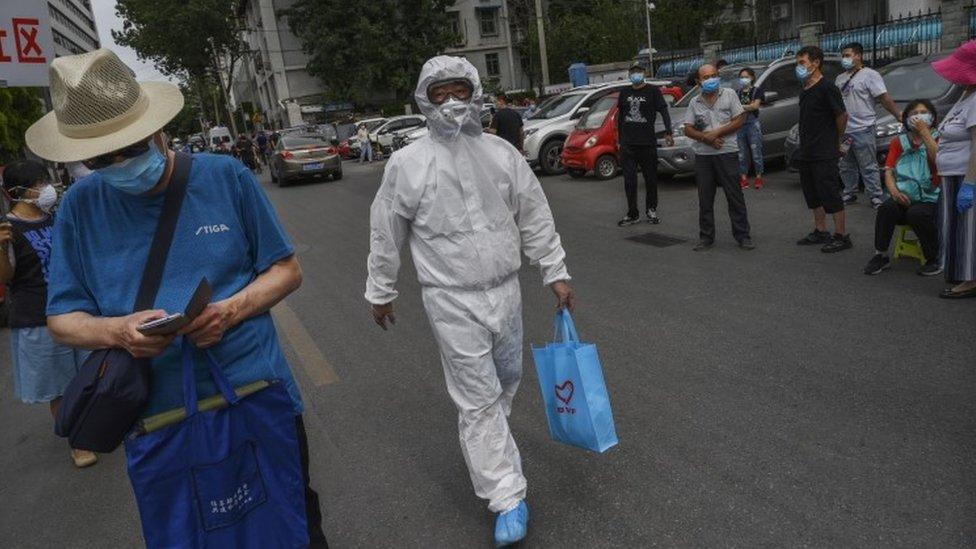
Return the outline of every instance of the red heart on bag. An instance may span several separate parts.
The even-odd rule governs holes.
[[[574,386],[571,380],[567,380],[561,385],[555,385],[555,394],[558,399],[568,406],[574,394]]]

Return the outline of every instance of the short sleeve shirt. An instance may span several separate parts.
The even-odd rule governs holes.
[[[799,130],[800,144],[796,154],[796,159],[802,161],[839,160],[839,137],[837,133],[836,118],[845,112],[845,106],[839,89],[833,86],[822,77],[817,83],[801,92],[799,103]]]
[[[744,112],[743,108],[736,92],[728,88],[720,88],[714,104],[709,105],[701,94],[692,99],[685,115],[684,124],[693,126],[699,131],[705,132],[713,130],[725,125]],[[738,152],[737,140],[734,135],[726,135],[721,149],[717,149],[707,144],[695,141],[691,144],[696,155],[712,155],[734,153]]]
[[[940,137],[937,158],[937,164],[939,173],[944,176],[964,176],[967,172],[971,147],[971,140],[970,131],[976,124],[976,93],[972,93],[961,99],[952,107],[939,126]]]
[[[225,299],[240,291],[275,262],[293,254],[293,248],[265,194],[249,170],[233,158],[224,155],[194,154],[185,196],[154,307],[171,312],[183,311],[202,277],[207,277],[213,288],[213,302]],[[62,199],[55,225],[48,292],[48,316],[80,311],[96,316],[115,317],[131,313],[154,231],[161,213],[164,195],[133,196],[113,188],[96,172],[73,185]],[[290,393],[297,413],[301,411],[300,396],[281,348],[269,312],[248,319],[227,331],[220,343],[210,349],[235,388],[260,379],[280,379]],[[152,360],[152,384],[146,416],[183,405],[179,346],[182,338],[177,338],[162,355]],[[195,370],[200,399],[216,393],[205,364],[198,360]]]
[[[847,133],[855,133],[869,129],[876,124],[877,116],[875,106],[876,98],[888,92],[882,77],[877,71],[867,67],[863,67],[855,72],[845,72],[838,75],[835,81],[836,85],[840,90],[849,117],[846,130]]]

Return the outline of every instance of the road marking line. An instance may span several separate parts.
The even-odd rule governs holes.
[[[318,387],[339,382],[340,379],[296,314],[283,300],[275,306],[271,312],[277,324],[296,353],[304,369],[314,386]]]

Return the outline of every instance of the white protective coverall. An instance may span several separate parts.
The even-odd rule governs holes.
[[[382,182],[371,208],[371,236],[365,299],[374,305],[394,302],[401,249],[408,238],[422,292],[423,302],[439,347],[449,393],[458,410],[461,446],[477,496],[488,500],[491,512],[506,512],[525,497],[526,486],[518,450],[506,422],[522,373],[522,327],[519,273],[522,252],[541,269],[544,285],[569,278],[564,262],[565,255],[543,189],[520,153],[505,140],[481,131],[482,89],[476,69],[465,59],[441,55],[425,62],[414,96],[428,122],[429,134],[394,153],[387,164]],[[430,84],[459,79],[469,80],[473,89],[459,128],[427,98]]]

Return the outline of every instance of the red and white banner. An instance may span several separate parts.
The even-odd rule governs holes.
[[[0,87],[45,86],[49,85],[48,66],[54,58],[54,46],[47,2],[39,0],[1,0],[0,5]]]

